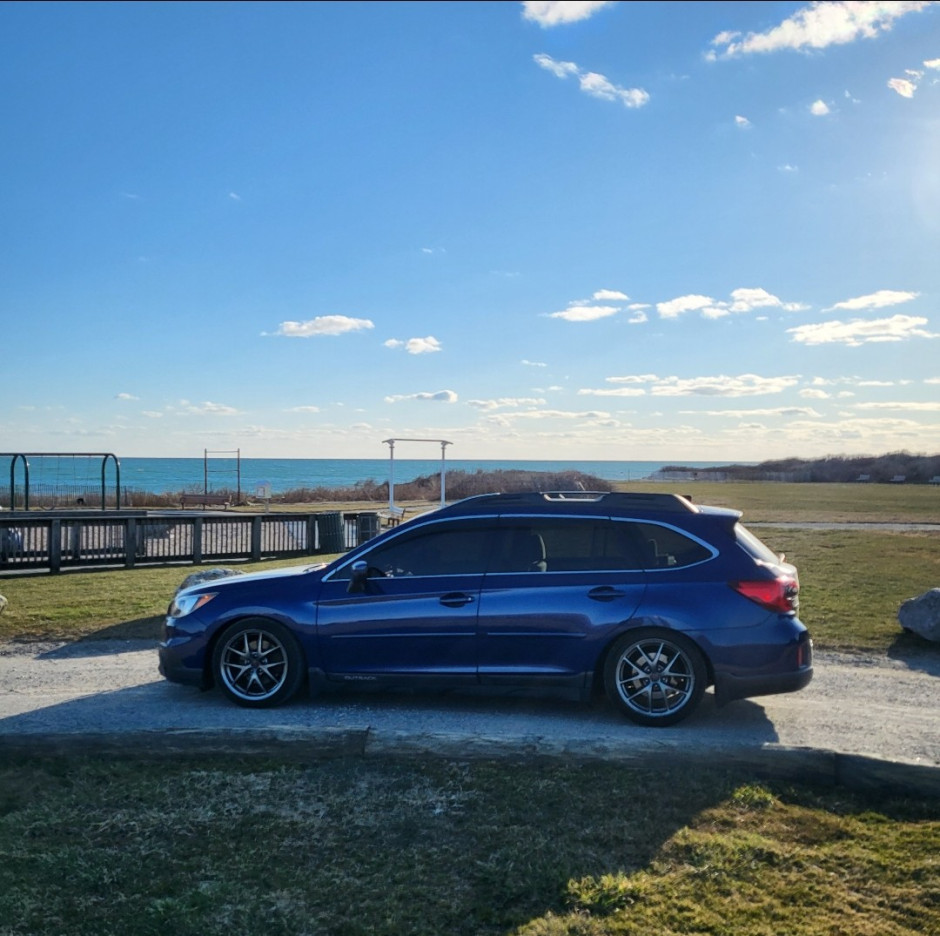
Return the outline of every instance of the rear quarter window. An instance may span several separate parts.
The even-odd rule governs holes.
[[[652,524],[638,523],[637,528],[644,552],[644,566],[649,569],[661,569],[685,567],[709,560],[716,554],[715,550],[704,543],[673,528]]]

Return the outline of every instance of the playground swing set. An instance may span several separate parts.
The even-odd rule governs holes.
[[[113,453],[0,453],[0,458],[10,458],[9,485],[4,499],[9,510],[96,508],[106,510],[110,506],[120,510],[120,462]],[[109,506],[109,487],[107,481],[107,471],[109,464],[113,465],[112,502]],[[16,480],[18,466],[22,471],[22,481],[18,487]]]

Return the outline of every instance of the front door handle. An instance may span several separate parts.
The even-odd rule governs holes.
[[[462,607],[473,602],[474,597],[465,593],[450,593],[443,595],[440,599],[440,603],[448,607]]]

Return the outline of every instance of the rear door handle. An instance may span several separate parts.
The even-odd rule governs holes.
[[[451,593],[443,595],[440,599],[440,603],[448,607],[462,607],[473,602],[474,597],[465,593]]]
[[[601,601],[611,601],[617,598],[623,597],[627,594],[625,591],[608,586],[603,586],[592,589],[588,594],[588,597],[594,600]]]

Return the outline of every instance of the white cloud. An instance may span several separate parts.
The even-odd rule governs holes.
[[[763,377],[751,374],[746,374],[735,377],[722,375],[714,377],[683,378],[671,377],[661,380],[651,388],[651,394],[659,396],[688,396],[693,395],[731,397],[766,395],[780,392],[796,385],[800,379],[795,376],[773,377]]]
[[[593,72],[584,71],[573,62],[559,62],[543,52],[533,56],[534,61],[542,68],[563,79],[573,76],[578,78],[580,88],[586,94],[603,100],[618,101],[628,108],[639,108],[648,103],[650,96],[645,90],[636,88],[624,88],[613,83],[603,75]]]
[[[719,301],[707,296],[694,294],[681,297],[665,302],[657,303],[657,310],[661,318],[673,319],[688,311],[699,311],[704,318],[715,319],[732,314],[746,313],[758,308],[777,308],[787,311],[800,311],[807,307],[799,303],[786,303],[774,295],[761,288],[738,288],[731,292],[731,301]]]
[[[716,306],[715,300],[705,296],[692,294],[664,302],[657,303],[656,308],[661,318],[672,319],[688,311],[696,311]]]
[[[598,73],[590,72],[582,72],[579,77],[580,87],[583,92],[589,95],[603,100],[618,101],[628,108],[639,108],[648,103],[650,96],[645,90],[634,88],[624,88],[614,84],[604,76]]]
[[[608,397],[627,396],[642,396],[648,392],[654,396],[706,396],[735,397],[764,395],[778,393],[799,383],[798,376],[766,377],[750,374],[738,376],[724,376],[687,378],[671,377],[661,378],[654,375],[636,375],[606,378],[606,382],[624,385],[615,389],[582,389],[578,391],[579,395],[591,395]],[[632,385],[649,384],[649,390]]]
[[[648,317],[647,313],[641,310],[636,310],[627,320],[629,324],[642,324],[648,322]]]
[[[227,405],[207,401],[200,404],[191,404],[185,401],[180,401],[185,412],[196,415],[221,415],[225,416],[238,415],[239,411],[235,408]]]
[[[278,336],[307,338],[313,336],[334,335],[374,328],[374,323],[366,319],[353,318],[342,315],[328,315],[314,318],[303,322],[287,321],[281,323],[274,335]]]
[[[522,3],[524,19],[535,22],[544,27],[548,27],[575,22],[588,18],[604,8],[613,5],[612,0],[531,0]]]
[[[601,301],[629,301],[629,296],[622,292],[616,290],[602,289],[595,292],[592,297],[594,300]]]
[[[735,122],[737,126],[743,129],[750,128],[752,123],[745,117],[740,115],[735,115]]]
[[[913,98],[925,74],[921,69],[905,69],[906,78],[892,78],[888,80],[887,86],[903,97],[909,99]],[[932,70],[940,70],[940,58],[936,59],[926,60],[922,63],[925,68]]]
[[[584,322],[593,321],[614,315],[620,311],[619,307],[611,306],[595,306],[580,304],[573,304],[564,310],[548,314],[548,318],[555,318],[573,322]]]
[[[751,311],[757,308],[780,308],[786,311],[801,311],[807,309],[805,305],[798,303],[785,303],[776,296],[761,288],[738,288],[731,292],[732,302],[729,307],[730,312],[739,313]]]
[[[810,107],[810,112],[815,116],[824,116],[829,114],[830,110],[827,104],[821,100],[816,100]]]
[[[130,393],[122,392],[116,395],[116,399],[120,400],[129,401],[134,401],[140,398]]]
[[[432,336],[428,336],[424,338],[412,338],[406,341],[402,341],[397,339],[390,339],[384,342],[384,346],[392,349],[403,348],[410,354],[414,355],[438,352],[442,350],[440,343],[437,339]]]
[[[848,322],[836,321],[801,326],[787,330],[793,337],[793,341],[811,346],[836,343],[856,347],[869,343],[898,342],[915,338],[934,338],[939,336],[926,331],[922,326],[927,324],[927,318],[896,315],[890,318],[874,320],[855,319]]]
[[[547,363],[543,362],[535,362],[524,359],[520,362],[525,366],[542,368],[547,367]]]
[[[648,374],[646,375],[631,375],[615,377],[607,377],[605,382],[621,384],[631,384],[655,382],[660,379],[655,375]]]
[[[900,304],[917,298],[920,294],[916,292],[889,290],[880,290],[874,293],[839,302],[823,311],[831,311],[839,309],[850,311],[859,311],[867,309],[876,309]]]
[[[877,388],[892,387],[898,385],[905,385],[911,382],[907,380],[888,380],[866,379],[855,376],[847,376],[834,379],[830,378],[814,377],[810,382],[812,386],[819,387],[842,385],[847,385],[869,388]]]
[[[647,390],[642,387],[619,387],[615,388],[606,388],[596,389],[584,388],[577,391],[578,395],[587,395],[603,397],[637,397],[647,395]]]
[[[297,405],[299,406],[292,407],[286,410],[287,412],[306,413],[317,413],[321,412],[320,406],[312,405]]]
[[[893,90],[902,97],[910,99],[914,97],[915,92],[917,88],[917,84],[911,80],[899,78],[888,79],[887,86]]]
[[[511,408],[517,408],[523,406],[537,406],[546,404],[546,400],[542,398],[498,398],[500,399],[480,400],[471,400],[467,401],[467,405],[484,411],[491,412],[498,409]]]
[[[526,410],[521,412],[496,414],[493,418],[501,422],[520,420],[532,420],[536,421],[556,419],[569,420],[586,420],[609,419],[612,414],[600,411],[586,411],[582,412],[558,410]]]
[[[425,401],[451,403],[455,403],[459,400],[456,392],[449,390],[442,390],[435,392],[421,392],[412,394],[388,396],[384,398],[386,403],[396,403],[404,401]]]
[[[890,410],[916,412],[940,412],[940,402],[933,401],[927,402],[907,401],[903,402],[899,401],[893,402],[871,402],[854,404],[853,408],[859,410]]]
[[[736,419],[772,416],[781,417],[791,417],[816,418],[821,417],[821,413],[810,407],[792,407],[760,408],[743,410],[739,409],[717,410],[681,410],[679,415],[695,415],[732,418]]]
[[[534,55],[534,59],[538,65],[544,69],[549,71],[557,77],[563,79],[573,75],[578,75],[580,70],[576,64],[572,62],[560,62],[555,60],[550,56],[543,53]]]
[[[871,39],[891,29],[895,20],[907,14],[920,11],[934,4],[934,0],[913,0],[909,2],[892,2],[888,0],[844,0],[844,2],[815,2],[799,10],[776,27],[762,33],[722,32],[711,41],[712,51],[705,56],[711,60],[751,54],[772,52],[784,49],[821,49],[832,45],[845,44],[863,38]]]

